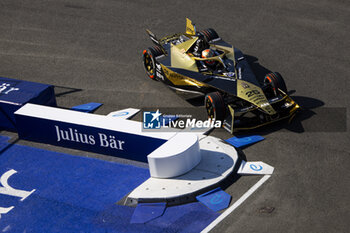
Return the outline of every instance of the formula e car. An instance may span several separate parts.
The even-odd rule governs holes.
[[[190,20],[186,18],[186,33],[175,34],[158,39],[151,31],[146,30],[155,45],[143,51],[143,63],[148,77],[154,80],[161,81],[178,92],[194,95],[205,95],[205,106],[209,117],[223,122],[223,127],[232,133],[239,130],[251,129],[294,116],[300,106],[288,96],[285,83],[281,75],[276,72],[270,73],[265,76],[263,83],[259,83],[242,52],[219,37],[215,30],[208,29],[197,32],[195,26]],[[203,56],[203,52],[211,53],[209,57]]]

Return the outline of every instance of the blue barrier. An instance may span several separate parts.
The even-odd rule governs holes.
[[[200,195],[196,197],[197,200],[202,203],[206,206],[214,211],[219,211],[228,207],[231,200],[231,196],[225,192],[220,188],[220,187]]]
[[[260,141],[264,140],[264,137],[257,135],[252,135],[250,136],[239,136],[230,138],[225,140],[227,142],[235,147],[240,148],[242,148],[250,145]]]
[[[148,222],[161,216],[164,214],[166,207],[166,203],[139,203],[136,208],[131,218],[130,224],[131,223],[143,223],[141,224]]]
[[[19,137],[23,139],[65,147],[88,151],[135,160],[143,162],[147,162],[147,155],[156,149],[172,137],[176,133],[145,133],[141,131],[142,122],[138,122],[106,116],[80,112],[31,104],[27,104],[16,112],[15,114]]]
[[[71,108],[73,110],[82,112],[86,112],[90,113],[93,112],[103,104],[99,103],[96,103],[92,102],[90,103],[74,106]]]
[[[11,130],[16,130],[15,120],[14,116],[14,112],[27,103],[31,103],[52,106],[56,106],[56,103],[53,86],[37,83],[19,80],[1,77],[0,78],[0,128]]]

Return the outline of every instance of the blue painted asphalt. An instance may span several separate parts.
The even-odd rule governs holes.
[[[6,213],[2,213],[0,220],[0,231],[9,232],[199,232],[219,215],[197,202],[179,206],[167,208],[162,216],[144,224],[130,224],[130,220],[135,208],[117,205],[118,201],[140,184],[150,177],[148,169],[89,158],[69,155],[30,147],[7,143],[7,138],[0,136],[0,177],[13,169],[18,172],[8,177],[8,185],[18,190],[31,191],[36,190],[21,202],[21,197],[4,194],[0,186],[0,208],[14,207]]]

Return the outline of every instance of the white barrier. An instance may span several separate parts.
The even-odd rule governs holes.
[[[50,144],[109,155],[145,162],[149,161],[151,176],[164,178],[178,176],[187,172],[197,165],[200,161],[200,157],[198,139],[195,134],[170,132],[166,133],[148,132],[142,132],[142,123],[125,119],[70,110],[31,104],[27,104],[15,112],[16,121],[20,138]]]
[[[177,133],[176,135],[154,151],[147,156],[149,165],[150,171],[151,176],[157,178],[169,178],[178,176],[184,174],[194,168],[200,162],[201,158],[200,150],[199,145],[198,138],[196,134],[186,133]]]

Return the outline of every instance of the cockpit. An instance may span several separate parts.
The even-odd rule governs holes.
[[[183,68],[207,74],[223,75],[229,77],[235,77],[235,70],[234,61],[233,48],[222,48],[214,44],[210,44],[200,35],[188,35],[184,34],[180,35],[175,35],[166,39],[165,43],[170,45],[172,50],[171,54],[173,54],[172,61],[172,65],[175,67]],[[208,51],[208,56],[202,53]]]

